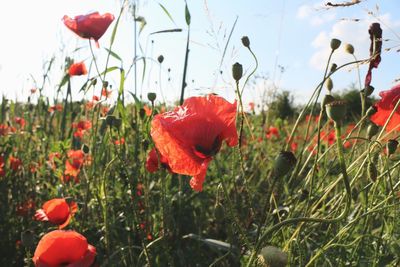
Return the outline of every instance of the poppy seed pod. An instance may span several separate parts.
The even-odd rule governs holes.
[[[332,50],[335,50],[339,48],[341,44],[341,41],[338,39],[333,38],[332,40],[331,38],[330,46]]]
[[[147,95],[148,100],[152,102],[154,102],[155,101],[157,96],[156,93],[152,92],[149,92]]]
[[[344,48],[346,52],[350,54],[354,54],[354,47],[350,44],[345,44],[345,47]]]
[[[247,36],[243,36],[241,39],[243,45],[248,48],[250,47],[250,42],[248,37]]]
[[[322,102],[321,103],[321,109],[324,110],[325,110],[325,106],[330,103],[334,101],[335,101],[335,99],[332,95],[328,94],[326,95],[325,95]]]
[[[397,140],[393,139],[390,139],[387,143],[387,145],[386,143],[388,155],[392,155],[396,151],[398,144],[399,144]]]
[[[367,96],[369,96],[373,93],[374,89],[374,87],[370,85],[366,86],[365,88],[360,91]]]
[[[243,68],[241,64],[237,62],[232,66],[232,73],[233,77],[237,83],[240,80],[243,74]]]
[[[274,175],[277,177],[281,177],[287,174],[290,170],[296,164],[297,160],[292,152],[288,151],[281,151],[275,160],[273,170]]]
[[[367,138],[370,139],[378,133],[379,129],[379,128],[376,124],[372,123],[371,122],[367,129]]]
[[[331,78],[327,78],[325,82],[325,85],[328,91],[331,91],[333,88],[333,83]]]
[[[345,117],[347,108],[346,107],[346,102],[341,100],[336,100],[326,104],[326,108],[327,116],[331,119],[336,122],[339,122]]]
[[[330,69],[330,73],[334,73],[332,72],[336,71],[337,67],[337,64],[336,63],[332,63]]]
[[[366,115],[369,116],[371,116],[377,112],[377,108],[375,106],[371,106],[371,108],[370,106],[366,112]]]
[[[157,59],[160,64],[164,61],[164,59],[163,55],[160,55],[160,57],[159,55]]]

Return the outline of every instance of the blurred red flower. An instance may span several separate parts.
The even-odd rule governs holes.
[[[0,156],[0,177],[1,177],[5,176],[5,172],[4,167],[5,166],[4,157],[2,156]]]
[[[377,107],[377,112],[370,117],[371,121],[375,123],[376,125],[380,126],[384,126],[391,113],[395,107],[400,98],[400,84],[397,84],[389,90],[380,92],[379,95],[381,98],[375,105],[376,109]],[[387,125],[386,130],[388,132],[394,130],[400,131],[400,107],[394,113],[392,117]]]
[[[73,133],[74,137],[81,139],[86,131],[90,129],[92,127],[92,123],[88,120],[82,120],[77,123],[73,123],[71,127],[77,130]]]
[[[254,102],[250,102],[248,103],[250,110],[250,111],[254,111],[255,107],[255,106]]]
[[[274,135],[277,138],[279,138],[280,134],[279,136],[279,132],[278,128],[274,127],[275,126],[270,126],[268,130],[266,132],[266,137],[267,139],[271,139]]]
[[[19,128],[24,128],[24,127],[26,123],[25,119],[21,117],[15,117],[14,119],[15,123],[16,123],[21,127]]]
[[[50,113],[56,111],[62,111],[63,108],[61,104],[56,104],[58,105],[50,106],[48,110]]]
[[[216,95],[209,95],[204,97],[193,97],[186,99],[182,106],[177,107],[172,111],[156,115],[152,121],[151,130],[151,134],[156,147],[160,154],[166,158],[171,169],[175,173],[193,176],[190,182],[190,186],[197,191],[201,191],[205,178],[208,165],[214,155],[219,151],[224,139],[229,146],[235,146],[238,142],[238,137],[236,127],[236,101],[232,104],[227,101],[223,98]]]
[[[84,160],[85,156],[83,151],[81,150],[71,150],[67,153],[68,158],[66,162],[64,174],[67,176],[73,177],[77,183],[77,177],[84,162]]]
[[[87,267],[91,266],[95,260],[96,253],[96,249],[88,243],[86,238],[80,234],[74,231],[55,230],[44,235],[39,242],[34,253],[33,260],[36,267],[54,267],[58,266],[83,267]]]
[[[106,31],[114,19],[114,17],[112,14],[108,13],[101,15],[97,12],[94,12],[89,14],[76,16],[73,19],[66,15],[63,17],[63,21],[67,28],[68,28],[79,36],[83,38],[90,39],[94,39],[98,47],[98,41],[103,35]]]
[[[114,140],[114,144],[117,145],[121,145],[125,144],[125,140],[122,136],[122,138]]]
[[[70,76],[77,76],[86,75],[88,73],[87,70],[86,66],[84,62],[77,62],[79,63],[75,63],[70,66],[68,72]]]
[[[14,157],[10,155],[9,160],[10,167],[14,172],[18,171],[21,167],[22,166],[22,162],[19,158],[15,157]]]
[[[73,202],[68,203],[64,198],[55,198],[44,203],[41,209],[37,210],[35,215],[35,219],[41,221],[48,221],[53,224],[59,225],[59,229],[65,228],[68,224],[73,215],[77,212],[78,208],[77,203]]]
[[[17,205],[16,208],[16,214],[20,216],[27,216],[30,212],[34,210],[36,206],[34,200],[31,198],[26,201]]]

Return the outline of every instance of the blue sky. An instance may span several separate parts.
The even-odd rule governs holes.
[[[245,35],[249,36],[252,48],[259,61],[258,76],[267,77],[266,81],[259,78],[245,88],[244,101],[260,102],[264,92],[271,93],[273,86],[292,92],[296,102],[305,102],[322,77],[324,65],[329,54],[329,42],[331,38],[341,39],[343,43],[353,43],[357,58],[368,58],[369,39],[368,24],[379,21],[383,30],[384,48],[400,45],[400,4],[397,0],[365,1],[354,7],[327,9],[323,7],[326,1],[286,0],[275,1],[257,0],[248,1],[238,0],[188,0],[188,5],[192,16],[187,95],[197,95],[212,92],[219,93],[232,101],[234,97],[234,89],[230,71],[233,63],[240,62],[248,74],[255,65],[251,55],[241,44],[240,38]],[[63,25],[61,18],[65,15],[73,16],[96,11],[118,14],[122,0],[99,0],[95,1],[81,0],[17,0],[13,1],[1,1],[0,33],[3,37],[0,46],[0,93],[12,99],[25,100],[36,81],[40,85],[44,62],[55,55],[57,59],[51,74],[51,83],[46,86],[44,94],[52,96],[61,77],[64,57],[68,55],[78,61],[84,60],[90,65],[90,52],[87,41],[77,37]],[[145,0],[138,3],[138,15],[143,16],[147,23],[138,39],[144,51],[139,51],[138,56],[147,56],[145,83],[139,83],[138,92],[156,91],[160,97],[159,66],[154,60],[161,54],[165,57],[161,72],[161,86],[165,99],[170,102],[177,99],[180,93],[186,38],[186,27],[184,13],[184,0]],[[110,66],[117,65],[127,70],[132,63],[134,38],[132,17],[127,10],[122,18],[113,50],[124,59],[122,64],[112,59]],[[400,53],[394,52],[399,47],[383,53],[381,65],[373,73],[373,83],[377,92],[390,88],[400,76],[399,59]],[[342,89],[358,81],[356,68],[350,68],[333,77],[334,90]],[[100,40],[101,49],[94,49],[100,65],[104,67],[106,53],[103,47],[108,47],[112,26]],[[223,62],[221,76],[219,69],[222,52],[236,16],[238,19]],[[352,57],[339,48],[332,61],[339,64],[351,61]],[[75,100],[84,96],[77,92],[86,79],[74,77],[73,86]],[[184,32],[152,35],[149,33],[174,28],[182,28]],[[111,74],[108,78],[115,89],[119,81],[119,76]],[[133,75],[129,75],[125,89],[133,91]],[[165,5],[173,18],[173,23],[158,4]],[[361,80],[363,80],[368,67],[360,66]],[[141,78],[142,67],[141,61],[137,66]],[[79,47],[78,53],[73,51]]]

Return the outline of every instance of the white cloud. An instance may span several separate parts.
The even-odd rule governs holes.
[[[296,15],[298,19],[304,20],[308,20],[309,24],[313,26],[320,26],[328,22],[332,21],[336,18],[336,14],[333,10],[329,10],[323,9],[323,7],[325,3],[323,0],[322,2],[318,2],[312,5],[302,5],[298,8],[297,13]]]

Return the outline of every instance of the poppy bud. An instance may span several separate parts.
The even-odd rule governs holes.
[[[344,48],[346,52],[350,54],[354,54],[354,47],[350,44],[345,44],[345,47]]]
[[[345,117],[346,113],[346,102],[341,100],[336,100],[326,104],[326,108],[327,116],[331,119],[336,122],[339,122]]]
[[[224,218],[225,214],[224,216],[225,211],[224,213],[224,208],[221,203],[217,203],[214,208],[214,216],[217,222],[223,222]]]
[[[91,82],[91,85],[95,86],[97,83],[97,79],[94,78]]]
[[[106,122],[108,126],[118,128],[120,127],[122,123],[121,119],[117,118],[113,115],[108,115],[106,118]]]
[[[33,231],[29,230],[27,230],[21,233],[21,240],[22,244],[26,247],[33,247],[35,242],[34,241],[34,235]]]
[[[332,40],[331,38],[330,46],[332,50],[335,50],[340,47],[341,43],[342,42],[338,39],[333,38]]]
[[[337,64],[333,63],[331,64],[330,73],[331,73],[335,71],[336,71],[337,67]]]
[[[157,59],[160,64],[164,61],[164,59],[163,55],[160,55],[160,57],[159,55]]]
[[[295,165],[297,161],[293,153],[289,151],[281,151],[275,160],[274,166],[273,168],[273,172],[276,177],[281,177],[287,174],[290,170]]]
[[[147,95],[148,100],[152,102],[154,102],[157,96],[156,93],[152,92],[149,92]]]
[[[332,95],[328,94],[326,96],[325,94],[323,101],[321,103],[321,109],[324,110],[325,110],[325,105],[326,105],[334,101],[335,101],[335,99]]]
[[[386,145],[387,147],[388,156],[389,155],[393,154],[396,150],[398,145],[399,144],[397,140],[393,139],[390,139]]]
[[[367,130],[367,138],[370,139],[378,133],[379,129],[379,127],[375,124],[371,122],[368,127]]]
[[[366,115],[369,116],[371,116],[377,112],[377,108],[375,106],[371,106],[371,108],[370,106],[366,112]]]
[[[248,48],[250,47],[250,42],[248,37],[247,36],[243,36],[241,39],[243,45]]]
[[[374,87],[370,85],[368,85],[368,86],[361,90],[361,93],[365,94],[366,96],[370,96],[373,92],[374,91]]]
[[[232,66],[232,71],[233,77],[237,83],[240,80],[243,74],[243,68],[241,64],[237,62]]]
[[[104,81],[103,84],[103,88],[107,88],[109,84],[108,81]]]
[[[378,174],[377,169],[374,163],[373,162],[369,162],[367,167],[367,171],[369,179],[373,182],[375,182],[377,179]]]
[[[328,91],[331,91],[333,87],[333,83],[331,78],[327,78],[325,82],[325,85]]]
[[[139,113],[140,118],[143,119],[144,118],[146,113],[144,108],[140,108]]]
[[[287,266],[288,260],[288,254],[282,251],[278,248],[273,246],[269,246],[265,247],[260,251],[259,260],[265,264],[261,266],[269,266],[278,267]]]

